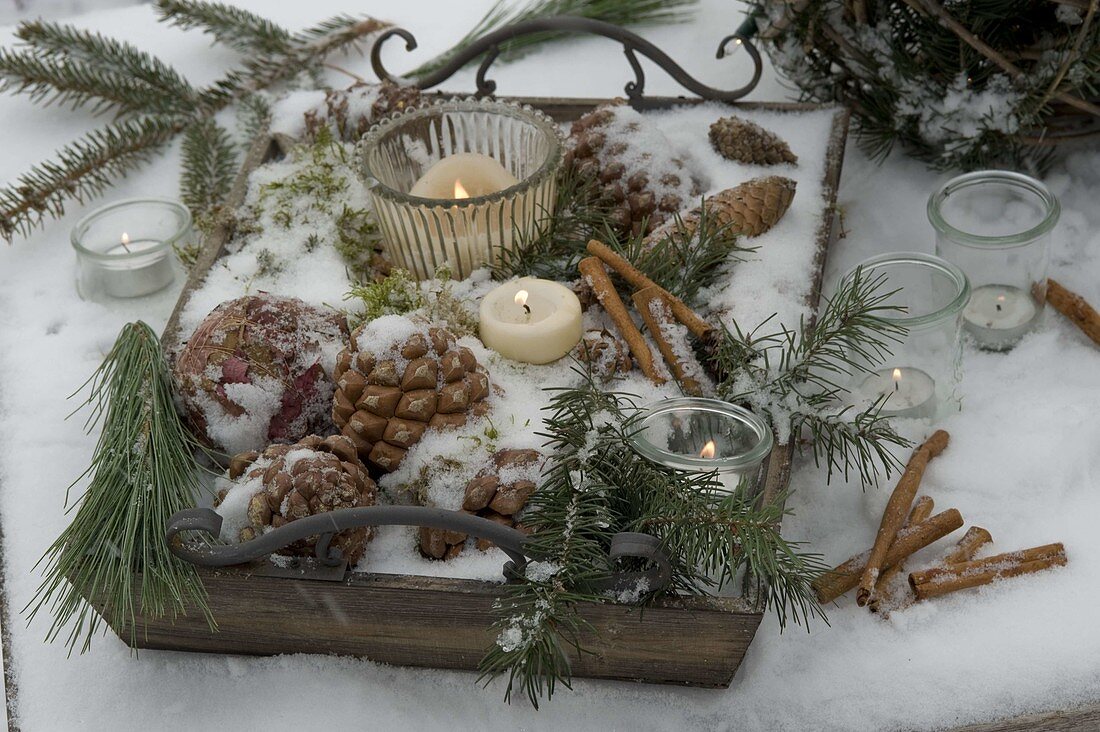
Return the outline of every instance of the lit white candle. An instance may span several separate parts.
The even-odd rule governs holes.
[[[497,192],[517,184],[518,180],[493,157],[477,153],[457,153],[440,159],[429,168],[410,190],[410,195],[435,199],[462,198],[482,196]]]
[[[934,416],[936,404],[935,395],[935,382],[930,375],[920,369],[908,367],[898,367],[874,372],[867,376],[853,396],[862,403],[871,403],[886,396],[886,400],[879,414],[889,417],[926,418]]]
[[[101,266],[103,286],[108,295],[121,298],[137,297],[157,292],[173,282],[175,278],[171,251],[164,249],[164,242],[148,239],[132,240],[128,233],[123,232],[119,239],[119,244],[107,249]]]
[[[497,287],[485,296],[480,305],[480,338],[487,347],[510,359],[533,364],[545,364],[565,356],[580,341],[582,334],[581,309],[578,297],[568,288],[554,281],[525,277]]]
[[[981,347],[998,350],[1010,347],[1032,328],[1039,315],[1039,311],[1031,295],[1020,288],[1004,285],[986,285],[974,289],[969,302],[963,311],[964,326]]]

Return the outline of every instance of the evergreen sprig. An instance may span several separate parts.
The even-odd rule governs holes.
[[[727,584],[747,571],[782,622],[804,623],[821,613],[808,584],[824,568],[817,557],[782,539],[777,525],[784,512],[780,501],[759,507],[747,490],[731,494],[722,489],[715,475],[686,474],[665,469],[639,456],[628,442],[639,412],[632,395],[609,392],[588,378],[581,387],[554,390],[545,424],[549,462],[525,513],[525,523],[537,527],[525,544],[531,555],[539,558],[522,582],[509,587],[501,619],[495,626],[499,638],[480,666],[485,678],[508,675],[507,698],[515,691],[523,692],[537,708],[541,698],[550,698],[558,684],[570,686],[570,652],[585,652],[581,634],[593,631],[576,612],[580,603],[647,600],[655,596],[654,588],[639,587],[628,597],[614,597],[598,586],[611,570],[605,561],[613,534],[623,531],[642,531],[658,537],[673,568],[672,590],[701,593],[707,586]]]
[[[293,41],[291,32],[276,23],[243,9],[216,2],[202,2],[182,0],[157,0],[155,5],[161,20],[185,30],[198,29],[212,36],[216,41],[243,53],[282,54],[289,52]]]
[[[54,618],[46,639],[53,642],[69,625],[68,648],[88,651],[93,636],[104,622],[121,634],[128,632],[132,646],[139,631],[137,616],[170,617],[196,610],[205,616],[212,629],[216,627],[208,609],[205,591],[194,566],[172,556],[164,539],[165,525],[173,513],[196,504],[199,470],[194,454],[202,448],[181,420],[174,403],[172,377],[155,333],[142,321],[124,326],[111,352],[85,385],[89,393],[84,405],[90,409],[84,426],[89,432],[103,424],[90,468],[72,485],[89,480],[70,523],[43,556],[45,575],[32,601],[24,609],[32,620],[45,607]]]
[[[183,200],[201,226],[212,218],[228,194],[234,179],[238,162],[236,150],[227,131],[211,118],[204,118],[194,123],[185,131],[182,146],[182,161],[181,192]]]

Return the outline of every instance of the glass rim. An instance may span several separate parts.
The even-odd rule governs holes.
[[[1025,245],[1052,230],[1060,218],[1060,203],[1045,184],[1027,175],[1010,171],[984,170],[962,174],[951,179],[928,197],[927,216],[934,229],[960,244],[980,248],[1007,248]],[[942,205],[953,192],[988,182],[1004,183],[1033,193],[1046,205],[1045,217],[1036,225],[1026,230],[1007,235],[985,236],[964,231],[948,223],[941,211]]]
[[[546,179],[556,174],[562,160],[565,136],[549,115],[528,105],[494,100],[482,100],[469,97],[464,99],[445,100],[407,108],[382,120],[365,133],[359,142],[361,173],[371,194],[401,205],[431,208],[464,208],[513,199],[522,193],[541,185]],[[372,175],[368,158],[369,152],[379,145],[383,137],[410,121],[445,112],[486,112],[524,120],[536,127],[551,143],[550,151],[537,169],[527,177],[504,189],[487,194],[460,199],[444,199],[416,196],[396,190]]]
[[[77,252],[92,259],[103,261],[120,262],[132,261],[171,250],[175,244],[185,236],[192,226],[192,217],[189,209],[180,202],[165,198],[129,198],[110,203],[94,210],[79,219],[70,234],[70,240],[73,247]],[[159,240],[156,245],[134,252],[119,254],[108,254],[88,248],[81,241],[89,228],[96,220],[119,209],[151,205],[170,209],[179,216],[179,225],[171,235]]]
[[[661,400],[642,407],[632,426],[638,428],[629,435],[628,440],[635,451],[650,461],[669,468],[692,472],[731,472],[757,466],[772,452],[774,441],[773,434],[768,423],[750,410],[721,400],[698,397],[676,397]],[[748,426],[758,438],[756,445],[745,452],[727,457],[706,458],[671,452],[661,448],[644,438],[642,429],[650,419],[675,411],[682,411],[687,409],[718,414],[730,420],[739,422]]]
[[[853,278],[857,270],[868,271],[891,265],[905,265],[921,267],[938,271],[949,277],[956,285],[957,291],[955,296],[945,305],[936,310],[921,316],[894,317],[881,314],[876,317],[904,327],[918,326],[942,320],[961,311],[970,299],[971,287],[968,277],[959,267],[937,256],[918,252],[893,252],[874,256],[864,260],[849,270],[841,279],[841,283],[847,283]]]

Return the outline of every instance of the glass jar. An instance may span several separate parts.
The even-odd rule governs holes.
[[[558,170],[562,161],[564,138],[558,126],[546,115],[527,106],[468,98],[409,109],[376,125],[360,142],[363,171],[383,237],[383,245],[391,261],[420,279],[431,278],[439,267],[447,264],[456,278],[464,278],[479,267],[495,263],[518,242],[533,234],[540,221],[553,215]]]
[[[758,476],[762,462],[769,456],[773,446],[773,434],[767,422],[747,409],[716,399],[686,397],[665,399],[644,407],[630,436],[631,445],[640,455],[664,467],[692,473],[718,473],[722,484],[730,492],[741,486],[752,485]]]
[[[175,253],[175,247],[189,243],[193,233],[191,215],[187,208],[178,202],[160,199],[129,199],[107,205],[88,214],[79,221],[71,233],[71,242],[77,257],[77,291],[83,300],[102,301],[114,298],[135,298],[154,294],[173,284],[182,271]]]
[[[843,282],[849,282],[859,270],[864,280],[878,280],[878,292],[889,295],[882,305],[901,309],[897,313],[879,313],[878,317],[907,330],[899,342],[888,343],[890,354],[883,363],[874,363],[853,349],[849,355],[855,365],[851,373],[849,393],[852,404],[861,409],[878,400],[884,400],[880,412],[883,416],[934,419],[962,406],[957,390],[960,379],[962,312],[970,297],[970,286],[966,275],[956,266],[938,257],[920,253],[891,253],[867,259],[845,275]]]
[[[928,203],[928,218],[936,230],[936,254],[962,268],[974,288],[970,302],[963,312],[964,328],[980,347],[990,350],[1009,350],[1039,322],[1045,303],[1047,270],[1053,229],[1061,215],[1059,201],[1042,183],[1026,175],[1004,171],[978,171],[953,178],[931,196]]]

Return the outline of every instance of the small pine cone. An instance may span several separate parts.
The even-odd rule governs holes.
[[[304,117],[306,137],[314,140],[321,129],[327,126],[338,139],[348,142],[358,141],[369,128],[386,116],[418,103],[420,99],[420,89],[414,86],[401,86],[385,80],[382,84],[368,83],[357,83],[343,90],[327,90],[324,103],[305,112]]]
[[[714,149],[726,159],[747,164],[768,165],[783,163],[797,164],[797,157],[791,150],[788,144],[774,133],[750,121],[733,116],[720,119],[711,125],[708,136]]]
[[[493,456],[491,465],[480,472],[466,485],[461,511],[478,516],[529,533],[528,529],[517,521],[517,516],[523,511],[531,495],[535,492],[545,457],[534,449],[507,449],[496,452]],[[421,528],[418,547],[425,557],[437,559],[449,559],[459,554],[465,546],[468,538],[466,534],[435,529]],[[484,551],[493,545],[491,541],[479,537],[475,543],[477,549]]]
[[[572,354],[579,360],[589,364],[592,373],[608,380],[618,374],[624,374],[634,369],[634,363],[627,345],[619,338],[608,331],[590,330],[585,333]]]
[[[721,227],[730,235],[758,236],[768,230],[780,220],[789,207],[796,190],[796,182],[784,177],[771,176],[751,180],[736,187],[724,190],[705,199],[702,206],[689,211],[681,216],[679,226],[672,220],[646,237],[643,246],[648,248],[675,234],[688,238],[694,236],[702,220],[702,214],[705,209],[709,226]]]
[[[376,331],[373,322],[364,324],[351,335],[352,346],[339,355],[335,370],[336,389],[332,410],[333,423],[355,444],[361,460],[387,473],[397,469],[409,448],[416,444],[428,430],[463,426],[470,415],[480,416],[488,411],[489,377],[468,348],[458,346],[453,335],[444,329],[425,326],[399,344],[387,344],[384,332]]]
[[[242,486],[254,484],[257,489],[247,503],[248,525],[241,530],[239,539],[244,541],[300,518],[339,509],[370,506],[376,503],[377,487],[357,455],[353,442],[340,434],[324,438],[312,434],[293,445],[273,445],[260,452],[253,451],[235,456],[230,462],[228,478]],[[331,543],[352,566],[360,559],[373,532],[368,526],[336,532]],[[280,550],[281,554],[292,556],[313,556],[318,537],[309,537]]]

